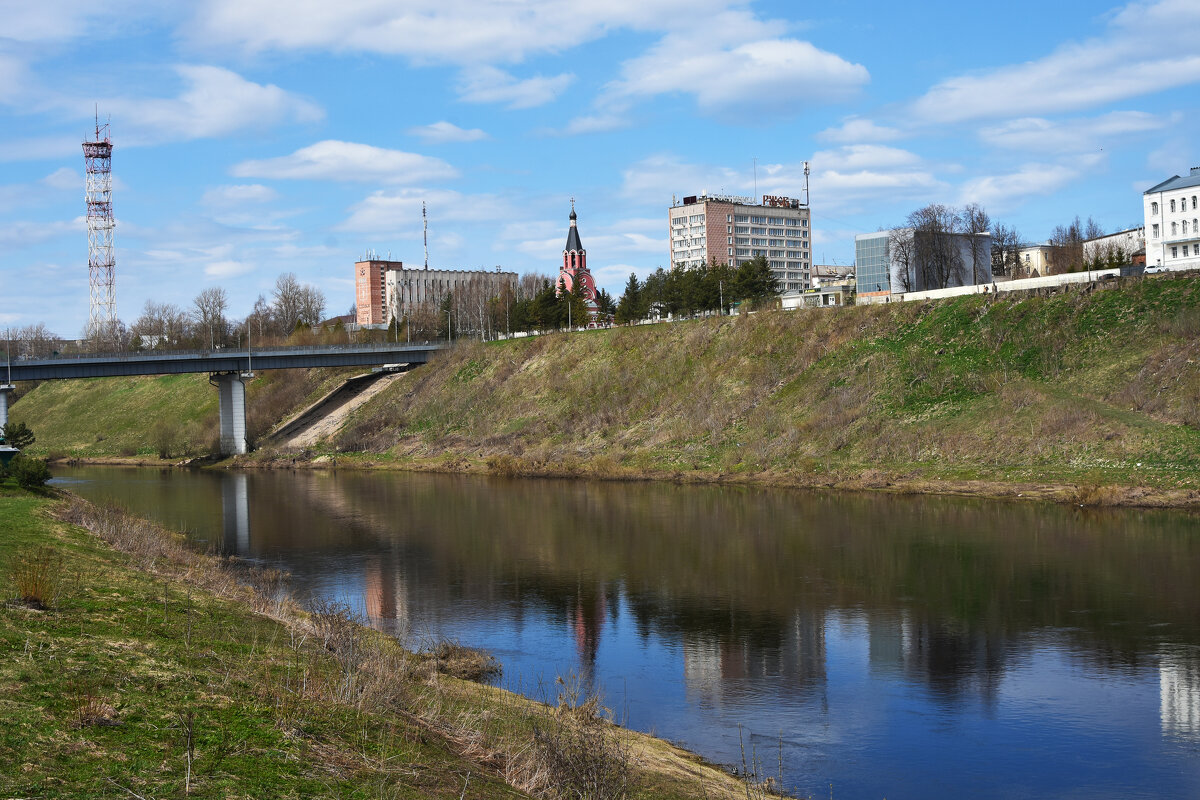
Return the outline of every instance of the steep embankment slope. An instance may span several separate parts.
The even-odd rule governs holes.
[[[210,453],[216,448],[218,403],[216,390],[209,385],[206,374],[94,379],[44,382],[21,397],[12,409],[12,418],[30,425],[37,438],[34,454],[84,458],[176,458]],[[251,440],[259,438],[278,423],[360,370],[350,368],[335,370],[285,370],[263,373],[248,384],[247,425]]]
[[[463,346],[433,364],[405,376],[361,410],[330,446],[382,455],[417,467],[486,468],[503,473],[677,476],[827,485],[902,485],[919,491],[946,487],[993,493],[1062,486],[1079,501],[1194,502],[1200,480],[1200,275],[1125,281],[1115,289],[1025,298],[974,296],[936,303],[785,312]],[[1100,492],[1096,486],[1145,487],[1153,491]]]

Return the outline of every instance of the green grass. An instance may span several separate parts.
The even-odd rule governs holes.
[[[355,625],[338,628],[358,642],[352,651],[324,644],[310,617],[247,586],[247,574],[182,547],[180,540],[139,520],[0,484],[0,668],[0,796],[27,797],[116,796],[230,798],[286,797],[391,798],[458,797],[469,782],[468,797],[504,798],[528,796],[505,782],[506,768],[527,752],[532,726],[554,719],[550,709],[503,692],[440,675],[393,640]],[[635,772],[638,798],[734,797],[739,788],[732,779],[660,741],[611,728],[647,758]],[[47,548],[61,557],[65,585],[56,603],[43,611],[12,600],[11,568],[27,554]],[[92,533],[54,518],[53,513],[88,522],[126,550],[116,551]]]
[[[840,480],[872,470],[929,479],[1055,483],[1086,480],[1187,491],[1200,489],[1200,356],[1200,276],[1188,275],[1157,280],[1127,280],[1114,290],[1017,298],[966,297],[935,303],[762,313],[739,319],[716,319],[479,345],[466,343],[428,367],[415,371],[365,407],[335,445],[419,463],[457,455],[477,464],[505,456],[505,468],[521,472],[674,474],[680,472],[811,479],[820,473]]]

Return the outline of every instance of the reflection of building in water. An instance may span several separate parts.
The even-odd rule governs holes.
[[[604,590],[590,589],[581,589],[576,595],[573,609],[570,614],[579,662],[584,675],[590,677],[593,673],[597,655],[599,642],[607,607]]]
[[[867,618],[869,656],[870,669],[874,673],[889,673],[899,671],[906,660],[905,655],[911,648],[911,635],[909,623],[902,611],[900,616],[873,615]]]
[[[235,473],[223,476],[221,484],[223,515],[223,554],[248,555],[250,543],[249,528],[248,475]]]
[[[395,622],[395,631],[407,631],[410,623],[406,580],[397,554],[393,553],[388,557],[380,554],[373,557],[365,564],[364,607],[370,621],[375,624],[382,621]]]
[[[1164,654],[1160,660],[1160,710],[1163,735],[1192,738],[1200,738],[1200,662],[1181,654]]]
[[[966,625],[953,625],[918,620],[905,627],[904,663],[909,674],[926,683],[934,693],[947,697],[955,697],[973,690],[986,702],[993,702],[997,696],[1000,682],[1010,654],[1007,643],[1003,635],[972,628]]]
[[[730,638],[686,637],[683,642],[685,684],[690,694],[695,694],[700,703],[718,705],[726,701],[736,702],[747,696],[758,694],[761,686],[769,682],[796,691],[806,691],[821,687],[826,683],[825,618],[820,612],[803,610],[796,613],[788,624],[779,629],[779,637],[769,644],[751,635],[736,635]],[[777,680],[781,677],[787,679],[781,685]]]

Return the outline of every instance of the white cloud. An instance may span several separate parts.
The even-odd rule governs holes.
[[[438,158],[396,150],[386,149],[364,144],[332,140],[325,140],[301,149],[287,156],[241,162],[230,170],[235,177],[323,180],[357,182],[412,183],[457,177],[458,172],[450,165]]]
[[[753,178],[750,164],[740,171],[726,167],[687,163],[672,155],[661,154],[642,159],[623,171],[621,194],[641,204],[656,206],[665,206],[672,195],[682,196],[696,194],[700,192],[738,194],[749,193]]]
[[[23,43],[48,43],[64,41],[92,32],[104,32],[132,19],[144,19],[148,16],[164,16],[171,13],[170,5],[150,0],[108,0],[98,3],[87,0],[38,0],[38,2],[13,2],[4,4],[4,38]]]
[[[243,129],[257,129],[288,121],[309,122],[321,119],[324,114],[319,107],[274,85],[263,85],[248,81],[235,73],[220,67],[201,65],[184,65],[174,68],[186,85],[186,89],[176,98],[141,98],[119,97],[102,100],[100,105],[122,124],[124,144],[144,144],[225,136]],[[85,103],[63,100],[61,104],[74,110]]]
[[[974,178],[962,186],[960,199],[962,203],[977,202],[985,207],[1000,210],[1010,209],[1022,199],[1037,195],[1050,195],[1067,185],[1082,174],[1085,165],[1027,163],[1011,173]]]
[[[903,137],[904,133],[896,128],[878,125],[872,120],[856,117],[850,117],[845,120],[841,126],[824,130],[815,136],[819,140],[846,144],[892,141]]]
[[[867,69],[801,40],[776,36],[781,25],[763,22],[744,11],[728,11],[687,30],[670,32],[643,55],[624,62],[620,79],[610,84],[606,91],[613,97],[649,97],[667,93],[692,94],[702,112],[736,111],[746,113],[768,113],[774,116],[794,114],[816,101],[840,100],[852,94],[870,79]]]
[[[554,100],[575,79],[572,74],[566,73],[551,77],[539,76],[521,80],[502,70],[491,66],[481,66],[464,72],[457,87],[463,101],[481,103],[506,103],[509,109],[521,109],[535,107]]]
[[[203,205],[219,208],[269,202],[277,198],[278,194],[274,189],[258,184],[241,184],[237,185],[226,185],[214,187],[206,191],[200,200]]]
[[[67,167],[61,167],[52,173],[41,179],[40,183],[51,188],[61,190],[81,190],[84,185],[84,180],[82,175],[77,171]]]
[[[489,138],[487,133],[481,129],[464,129],[447,121],[441,121],[428,125],[409,128],[407,132],[422,139],[428,143],[470,142],[484,140]]]
[[[238,45],[251,51],[278,50],[322,50],[338,52],[369,52],[405,56],[419,63],[483,64],[488,63],[518,63],[535,54],[560,52],[600,37],[615,29],[657,30],[683,20],[702,19],[742,0],[610,0],[600,3],[574,3],[561,0],[348,0],[332,4],[324,0],[209,0],[201,5],[194,20],[183,29],[186,37],[216,46]]]
[[[405,189],[375,192],[353,206],[347,219],[337,226],[336,230],[360,233],[384,233],[397,238],[420,239],[422,232],[422,202],[427,205],[430,235],[444,236],[441,230],[472,222],[493,221],[505,218],[512,212],[507,203],[492,195],[465,195],[452,190]]]
[[[984,142],[995,147],[1038,153],[1078,153],[1097,152],[1121,138],[1136,134],[1156,131],[1166,128],[1170,119],[1143,112],[1127,111],[1110,113],[1096,118],[1078,118],[1061,121],[1052,121],[1042,118],[1024,118],[1010,121],[980,130],[979,135]]]
[[[7,222],[0,227],[0,247],[13,250],[29,247],[58,238],[68,236],[78,236],[86,232],[86,219],[82,215],[70,221],[65,220],[46,222]]]
[[[812,165],[820,169],[835,170],[858,169],[875,167],[892,168],[916,164],[921,160],[917,155],[909,151],[888,146],[865,144],[843,146],[836,150],[814,152],[811,161]]]
[[[204,268],[204,273],[207,277],[214,278],[228,278],[237,277],[252,272],[255,268],[253,264],[232,260],[223,260],[207,264]]]
[[[631,124],[629,119],[624,113],[610,113],[612,112],[578,116],[574,118],[561,130],[549,130],[544,132],[554,135],[577,135],[606,132],[627,127]]]
[[[1162,0],[1152,3],[1131,3],[1111,18],[1104,34],[1081,42],[1066,42],[1046,57],[977,74],[956,76],[937,85],[912,104],[912,114],[928,122],[953,122],[1002,116],[1024,116],[1083,109],[1189,84],[1200,82],[1200,5],[1193,0]]]

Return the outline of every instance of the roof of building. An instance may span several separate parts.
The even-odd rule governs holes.
[[[571,222],[565,248],[566,251],[583,251],[583,250],[576,223],[576,215],[573,207],[570,217]]]
[[[1146,194],[1200,186],[1200,167],[1193,167],[1188,176],[1180,176],[1176,175],[1169,179],[1157,185],[1152,187],[1143,193]]]

